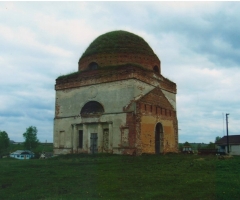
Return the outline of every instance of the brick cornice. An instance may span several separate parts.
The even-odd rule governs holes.
[[[167,91],[174,93],[176,93],[176,84],[165,78],[161,75],[145,69],[140,68],[135,66],[128,65],[122,67],[105,69],[101,69],[89,71],[86,71],[74,74],[64,78],[58,78],[56,81],[55,90],[58,90],[67,89],[85,86],[103,83],[118,81],[132,79],[136,79],[154,86],[156,87],[157,86]]]

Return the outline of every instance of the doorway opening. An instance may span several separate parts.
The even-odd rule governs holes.
[[[163,128],[161,123],[157,123],[156,127],[155,128],[155,154],[159,154],[162,153],[163,145],[163,137],[162,139],[163,135]]]
[[[98,152],[98,145],[97,147],[98,143],[98,140],[97,133],[91,133],[90,142],[91,140],[90,149],[91,153],[94,154]]]

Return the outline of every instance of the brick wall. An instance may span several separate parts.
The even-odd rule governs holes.
[[[138,64],[152,71],[154,66],[158,66],[159,70],[159,73],[161,73],[161,65],[160,61],[156,56],[144,55],[139,54],[119,53],[111,54],[107,53],[109,54],[97,54],[82,58],[79,62],[78,69],[79,67],[79,71],[83,71],[87,69],[89,64],[92,62],[96,62],[100,67],[115,65],[118,65],[130,63]]]
[[[173,152],[177,152],[178,146],[178,132],[177,119],[176,112],[161,90],[160,88],[155,88],[150,92],[140,99],[137,103],[137,108],[139,109],[138,116],[141,120],[139,126],[139,133],[141,144],[141,153],[155,153],[155,129],[157,123],[161,123],[163,127],[164,132],[162,144],[162,153]]]
[[[125,65],[116,69],[111,69],[111,68],[106,70],[102,69],[81,72],[68,77],[62,78],[58,78],[56,81],[55,90],[59,90],[78,87],[97,84],[106,82],[110,82],[129,79],[134,78],[142,81],[157,87],[157,86],[163,89],[173,93],[176,93],[176,84],[165,78],[162,75],[154,73],[153,71],[149,71],[135,66],[129,65]]]

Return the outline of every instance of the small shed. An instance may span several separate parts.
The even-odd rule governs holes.
[[[232,155],[240,155],[240,135],[230,135],[228,136],[229,150],[229,154]],[[222,137],[220,140],[219,140],[215,142],[216,145],[218,149],[225,152],[226,154],[227,152],[227,136]]]
[[[44,159],[53,157],[53,152],[45,152],[41,153],[39,160],[40,159]]]
[[[10,157],[18,159],[30,159],[35,157],[35,154],[29,150],[18,150],[10,154]]]

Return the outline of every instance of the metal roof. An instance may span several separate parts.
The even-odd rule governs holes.
[[[19,154],[17,155],[24,154],[35,154],[29,150],[17,150],[17,151],[10,153],[13,154]]]
[[[228,138],[229,144],[239,144],[240,146],[240,135],[229,135]],[[217,141],[216,140],[215,144],[220,145],[226,145],[227,143],[227,136],[225,136],[223,137]]]

